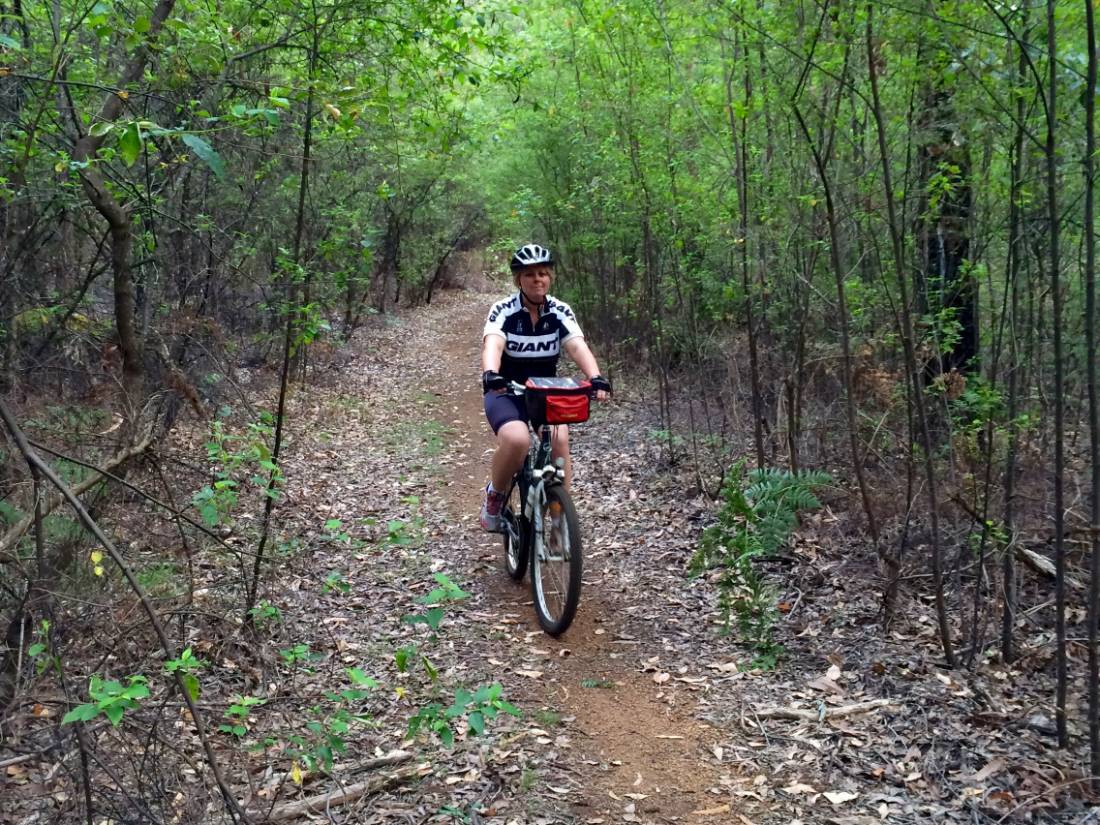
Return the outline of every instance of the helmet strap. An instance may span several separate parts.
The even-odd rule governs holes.
[[[520,287],[520,291],[522,298],[522,300],[525,306],[534,308],[539,309],[545,301],[536,302],[529,298],[525,292]]]

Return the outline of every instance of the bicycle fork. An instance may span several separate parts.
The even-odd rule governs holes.
[[[543,515],[547,499],[545,490],[548,484],[558,484],[563,483],[565,475],[564,468],[564,458],[560,457],[555,459],[553,464],[547,464],[534,473],[535,481],[528,490],[524,508],[524,514],[532,525],[532,535],[536,537],[534,550],[540,554],[540,558],[544,558],[545,549]]]

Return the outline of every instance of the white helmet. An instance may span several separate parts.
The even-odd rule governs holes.
[[[514,253],[510,263],[510,267],[512,271],[535,265],[546,265],[553,266],[554,262],[550,250],[537,244],[530,243],[522,246]]]

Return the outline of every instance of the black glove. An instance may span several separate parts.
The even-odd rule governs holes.
[[[483,393],[487,393],[493,390],[502,390],[507,388],[508,383],[506,379],[498,373],[489,369],[482,374],[482,381]]]
[[[596,375],[588,379],[593,390],[600,391],[604,391],[610,395],[612,392],[612,386],[610,381],[606,378],[600,375]]]

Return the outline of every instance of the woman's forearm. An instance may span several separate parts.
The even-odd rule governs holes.
[[[484,336],[481,358],[482,372],[488,371],[499,372],[504,348],[505,338],[493,334]]]
[[[595,357],[583,338],[578,337],[572,339],[565,344],[566,351],[587,379],[601,374]]]

